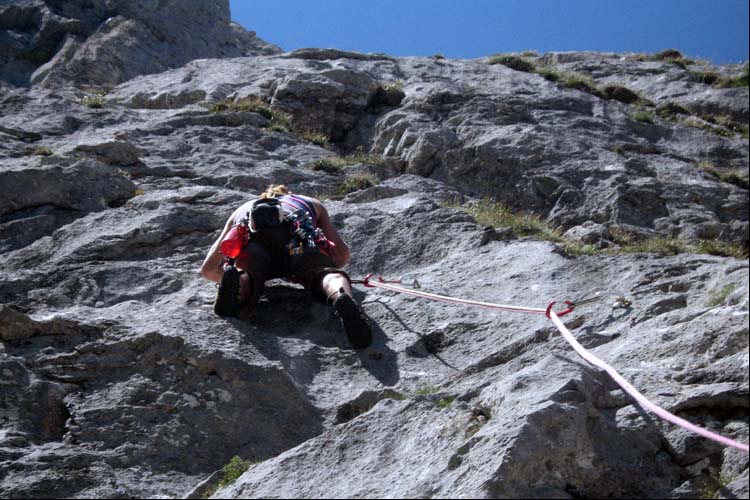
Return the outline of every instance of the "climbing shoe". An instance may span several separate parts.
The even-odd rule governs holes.
[[[231,265],[225,267],[221,281],[219,285],[216,298],[214,304],[214,313],[222,317],[233,316],[237,316],[241,310],[240,293],[240,280],[241,272]]]
[[[355,349],[363,349],[371,345],[372,341],[372,332],[365,315],[363,311],[352,297],[343,293],[339,293],[338,297],[333,301],[333,306],[337,314],[341,318],[345,332],[350,343]]]

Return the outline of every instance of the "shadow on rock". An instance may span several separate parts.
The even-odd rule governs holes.
[[[382,329],[370,319],[370,323],[373,333],[373,342],[371,346],[366,349],[357,350],[356,353],[365,369],[384,386],[389,387],[395,386],[400,380],[400,375],[397,362],[398,358],[396,352],[389,348],[386,343],[388,338]]]
[[[301,351],[307,350],[302,343],[298,343],[293,340],[306,341],[319,347],[349,351],[354,351],[365,369],[384,386],[394,386],[401,380],[398,370],[396,353],[387,346],[387,337],[382,329],[370,319],[373,335],[373,342],[370,347],[360,350],[354,350],[348,341],[341,322],[333,313],[331,308],[316,303],[304,289],[285,284],[267,286],[263,297],[253,313],[238,320],[231,320],[235,325],[262,355],[269,359],[281,361],[285,365],[289,364],[289,358],[310,357]],[[300,363],[295,361],[295,369],[289,368],[291,374],[300,382],[314,378],[315,367],[306,370],[303,374],[299,373]],[[354,290],[354,298],[361,303],[364,297],[362,292]],[[302,364],[318,365],[313,359]]]
[[[300,340],[305,340],[313,344],[329,348],[336,347],[341,348],[348,347],[343,330],[339,336],[336,331],[337,322],[328,309],[316,303],[302,287],[285,284],[266,286],[263,296],[254,311],[242,318],[247,323],[263,331],[264,334],[280,338],[296,338]]]
[[[393,309],[384,302],[377,300],[372,303],[376,303],[386,309],[406,331],[413,334],[419,338],[417,342],[407,350],[407,355],[414,357],[423,357],[432,356],[447,367],[457,371],[462,371],[439,356],[438,352],[444,348],[445,340],[443,335],[428,334],[424,334],[412,329]]]

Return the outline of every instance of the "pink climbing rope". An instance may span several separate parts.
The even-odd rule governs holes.
[[[733,447],[749,453],[748,445],[720,435],[689,422],[673,414],[653,403],[644,396],[628,382],[611,366],[586,350],[575,338],[559,318],[573,311],[575,304],[570,301],[565,301],[568,308],[563,311],[556,313],[552,311],[553,301],[546,309],[502,305],[450,297],[400,287],[387,282],[381,277],[376,280],[372,280],[372,273],[360,281],[365,287],[374,287],[408,295],[449,303],[512,312],[546,315],[556,326],[564,338],[583,359],[605,371],[631,396],[643,407],[649,410],[661,418],[692,432],[727,446]]]
[[[548,313],[548,309],[531,308],[497,304],[456,298],[414,290],[404,288],[392,285],[381,277],[376,281],[372,281],[372,274],[368,274],[363,280],[353,281],[353,283],[360,283],[369,288],[375,287],[400,293],[448,303],[465,305],[503,311],[545,315]],[[572,307],[558,313],[558,316],[563,316],[572,311]],[[567,301],[566,305],[573,306],[571,302]]]
[[[749,451],[748,445],[735,441],[693,424],[667,411],[651,402],[629,383],[612,367],[586,350],[575,338],[555,313],[551,312],[550,318],[564,337],[577,353],[588,362],[604,370],[630,395],[643,407],[648,409],[663,419],[673,423],[690,431],[728,446],[734,447],[747,452]]]

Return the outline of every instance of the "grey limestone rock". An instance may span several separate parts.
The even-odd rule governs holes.
[[[574,241],[578,241],[585,244],[594,245],[598,248],[606,248],[608,245],[607,241],[611,241],[611,236],[607,227],[602,224],[597,224],[591,221],[587,221],[581,225],[572,228],[565,232],[564,236],[569,239]]]
[[[685,419],[744,442],[748,442],[748,260],[696,252],[670,256],[603,251],[576,257],[561,244],[481,225],[457,205],[487,197],[536,216],[565,233],[565,240],[606,247],[616,226],[640,236],[678,237],[696,245],[707,239],[748,245],[747,188],[724,181],[704,165],[747,178],[748,144],[739,132],[717,133],[657,115],[645,121],[624,90],[589,93],[481,59],[401,58],[328,49],[306,49],[284,54],[229,23],[227,2],[66,2],[32,0],[0,6],[3,52],[0,73],[0,496],[11,498],[233,497],[692,498],[712,484],[719,496],[747,495],[747,454],[689,434],[639,409],[605,374],[577,357],[545,317],[467,308],[356,285],[355,296],[373,323],[374,343],[367,350],[353,351],[336,319],[297,285],[271,280],[254,316],[239,320],[214,316],[215,286],[199,277],[199,266],[232,211],[274,182],[323,199],[332,220],[353,251],[347,270],[354,279],[374,273],[435,294],[544,309],[550,302],[598,297],[602,300],[578,307],[563,319],[581,344],[609,363],[649,398]],[[616,54],[559,53],[534,56],[533,62],[588,74],[600,87],[617,82],[657,106],[675,101],[697,120],[705,110],[739,118],[747,115],[747,88],[721,89],[695,80],[696,68]],[[238,480],[217,491],[221,469],[235,455],[252,464]],[[188,35],[178,20],[212,40],[173,51]],[[257,107],[219,112],[214,104],[248,99]],[[341,186],[365,176],[369,187],[345,193]],[[310,131],[329,136],[325,147],[305,138]],[[316,169],[322,159],[350,164],[343,168]],[[735,75],[739,68],[717,66],[720,75]],[[277,123],[277,112],[290,113],[290,124]],[[108,92],[69,84],[112,86]]]
[[[566,230],[590,220],[598,224],[609,223],[692,241],[715,238],[745,244],[748,235],[746,189],[717,179],[699,167],[705,164],[719,170],[736,169],[740,177],[747,177],[747,142],[733,132],[727,137],[658,118],[651,124],[635,121],[633,105],[603,99],[578,90],[561,89],[541,77],[475,61],[448,61],[422,58],[386,59],[356,58],[345,53],[322,51],[319,58],[311,59],[314,49],[303,59],[288,56],[196,62],[158,77],[138,78],[113,91],[111,101],[137,107],[188,107],[204,96],[211,101],[256,96],[266,101],[271,108],[291,113],[298,129],[322,132],[347,150],[361,150],[379,154],[409,173],[436,178],[468,194],[493,197],[517,209],[542,213],[552,224]],[[372,106],[383,87],[400,81],[406,98],[394,106]]]
[[[736,498],[746,498],[750,493],[748,470],[746,468],[739,476],[728,484],[720,488],[716,493],[715,498],[727,499]]]
[[[26,2],[11,2],[0,7],[0,27],[5,48],[0,63],[0,78],[20,86],[36,85],[53,86],[63,83],[81,85],[112,86],[142,74],[158,73],[200,58],[233,57],[253,54],[281,52],[279,48],[263,41],[229,20],[228,0],[206,2],[201,0],[160,2],[152,0],[124,1],[117,0],[73,1],[34,0]]]

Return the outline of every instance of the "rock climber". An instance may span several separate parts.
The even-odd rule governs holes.
[[[221,234],[211,247],[200,269],[201,276],[219,285],[213,311],[220,316],[234,316],[251,313],[260,299],[266,280],[280,278],[303,285],[318,302],[331,305],[343,323],[347,337],[354,348],[361,349],[371,345],[372,333],[367,318],[353,297],[349,275],[341,269],[350,261],[350,250],[331,222],[327,210],[318,199],[291,193],[286,185],[271,185],[259,198],[247,202],[234,211],[227,221]]]

